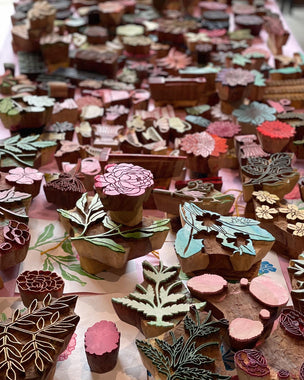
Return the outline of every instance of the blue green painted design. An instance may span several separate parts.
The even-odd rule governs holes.
[[[204,250],[204,238],[210,236],[211,234],[216,235],[216,239],[220,242],[223,248],[231,251],[232,255],[237,254],[245,254],[255,256],[255,251],[252,240],[259,241],[274,241],[274,237],[268,232],[260,227],[258,221],[244,217],[224,216],[210,211],[202,210],[194,204],[186,203],[181,208],[181,217],[185,223],[183,227],[178,231],[175,242],[175,248],[178,255],[183,258],[188,258]]]

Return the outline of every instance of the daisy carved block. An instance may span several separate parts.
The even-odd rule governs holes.
[[[71,240],[80,257],[80,263],[83,269],[90,273],[96,274],[103,270],[108,269],[123,269],[128,260],[145,255],[153,250],[160,249],[164,242],[169,231],[169,219],[159,219],[152,217],[143,217],[137,225],[130,227],[113,221],[108,215],[97,193],[92,199],[85,193],[76,203],[76,207],[68,211],[59,208],[60,219],[68,233],[72,236]]]
[[[288,301],[289,295],[287,290],[266,276],[260,276],[256,277],[250,282],[244,278],[238,283],[229,283],[221,276],[209,274],[204,274],[192,278],[187,282],[187,286],[193,297],[206,302],[206,311],[210,310],[215,318],[219,319],[226,318],[229,322],[229,344],[233,350],[239,349],[250,348],[267,337],[270,333],[274,323],[281,311]]]
[[[253,190],[254,191],[264,190],[277,195],[281,199],[294,188],[300,178],[298,171],[291,166],[293,155],[291,153],[278,153],[272,154],[269,159],[258,157],[248,157],[246,165],[241,166],[242,177],[243,195],[245,201],[248,202],[252,197]]]
[[[144,282],[141,284],[137,284],[135,290],[127,296],[120,298],[112,298],[112,304],[119,318],[125,322],[135,326],[143,333],[145,337],[152,337],[157,336],[173,328],[186,314],[193,303],[199,310],[205,306],[205,302],[199,302],[191,297],[179,279],[179,267],[175,266],[165,267],[161,261],[158,266],[154,266],[147,261],[143,261],[143,270]]]
[[[252,278],[256,276],[262,259],[272,247],[274,241],[274,237],[264,229],[259,226],[259,222],[255,220],[242,217],[238,217],[222,216],[218,213],[202,210],[194,204],[186,203],[180,209],[180,216],[183,227],[177,232],[175,243],[175,250],[183,271],[186,273],[213,273],[221,275],[228,279]]]
[[[0,323],[1,339],[1,346],[2,354],[1,359],[0,378],[8,380],[48,380],[52,379],[56,369],[56,365],[59,355],[66,349],[79,321],[79,317],[73,312],[76,305],[77,296],[68,296],[62,297],[52,302],[52,297],[48,294],[44,299],[40,307],[35,299],[23,315],[19,309],[14,310],[12,318]]]
[[[285,204],[281,202],[278,196],[265,191],[255,191],[253,194],[253,201],[256,219],[260,221],[262,227],[271,233],[276,238],[273,248],[276,252],[292,258],[297,259],[299,254],[303,251],[304,235],[304,210],[299,210],[297,206],[293,204]]]
[[[277,120],[275,121],[266,121],[261,124],[257,127],[257,134],[263,149],[264,150],[269,153],[274,153],[281,152],[288,144],[293,138],[297,130],[289,124]]]

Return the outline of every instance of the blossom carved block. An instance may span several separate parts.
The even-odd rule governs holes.
[[[143,270],[144,282],[141,284],[137,284],[134,292],[122,298],[112,298],[112,303],[115,310],[121,320],[137,327],[143,333],[145,337],[152,337],[157,336],[173,328],[186,314],[189,310],[192,303],[199,309],[203,307],[205,303],[200,303],[190,298],[178,277],[179,273],[179,268],[175,266],[165,267],[161,261],[158,266],[154,266],[147,261],[143,261]]]
[[[186,273],[198,272],[219,274],[228,279],[239,279],[243,277],[252,278],[256,276],[262,259],[272,247],[275,239],[269,232],[259,226],[259,222],[255,220],[242,217],[238,217],[222,216],[218,213],[202,210],[194,204],[186,202],[180,209],[181,222],[183,227],[177,233],[175,243],[175,250],[183,271]]]
[[[281,311],[288,301],[289,297],[288,291],[283,287],[266,276],[260,276],[256,277],[249,283],[247,279],[243,278],[239,283],[229,283],[221,276],[209,274],[196,276],[187,281],[187,286],[193,296],[198,299],[206,302],[206,311],[211,311],[213,316],[217,319],[226,318],[229,322],[229,344],[233,350],[253,347],[259,342],[263,341],[271,332],[274,323]]]
[[[191,180],[185,187],[172,191],[160,189],[153,189],[153,196],[158,210],[164,211],[174,215],[179,215],[179,207],[185,202],[189,202],[193,203],[203,210],[213,211],[223,215],[228,215],[231,208],[234,202],[234,196],[228,194],[225,195],[215,189],[213,184],[204,182],[200,180]]]
[[[14,187],[8,189],[4,189],[0,191],[0,210],[3,218],[9,220],[13,220],[22,222],[27,224],[29,219],[28,216],[28,211],[30,206],[31,200],[31,195],[27,193],[16,191]]]
[[[295,259],[297,259],[299,254],[303,251],[304,233],[304,210],[299,210],[297,206],[293,204],[285,204],[280,201],[279,197],[266,191],[253,191],[253,200],[256,218],[261,222],[262,227],[271,233],[276,238],[273,249],[279,253]]]
[[[25,223],[14,220],[10,220],[7,225],[0,227],[0,237],[1,241],[0,248],[0,270],[5,270],[16,265],[24,260],[27,254],[31,237],[28,226]]]
[[[197,380],[206,379],[227,380],[231,378],[226,374],[223,364],[219,348],[224,335],[227,329],[227,323],[225,320],[215,321],[210,313],[200,312],[193,306],[180,324],[171,330],[157,337],[144,340],[136,340],[136,344],[141,356],[144,365],[154,378],[171,380],[176,379],[190,379]]]
[[[160,220],[152,217],[144,217],[139,224],[131,228],[115,222],[109,218],[97,193],[93,198],[89,199],[86,193],[76,202],[76,208],[68,211],[59,208],[60,219],[66,229],[72,237],[72,241],[80,257],[80,262],[83,269],[90,273],[96,274],[105,269],[119,269],[123,268],[128,260],[144,255],[153,250],[161,248],[169,231],[169,219],[164,219]]]
[[[41,306],[39,308],[37,300],[33,301],[25,314],[22,315],[20,310],[16,309],[11,319],[5,322],[0,323],[2,350],[0,377],[7,380],[36,379],[50,380],[54,374],[58,357],[66,348],[72,336],[79,321],[79,317],[74,312],[77,296],[66,296],[52,302],[51,296],[47,295],[44,299]]]
[[[292,159],[293,155],[289,153],[276,153],[271,155],[269,159],[258,157],[248,157],[246,164],[241,166],[242,177],[243,195],[245,201],[248,202],[252,197],[253,191],[263,190],[275,194],[280,198],[282,198],[294,188],[299,179],[299,172],[291,166]]]
[[[31,194],[33,198],[39,194],[41,183],[44,174],[40,172],[36,169],[28,167],[24,168],[20,167],[13,168],[15,169],[10,169],[8,173],[5,177],[6,182],[15,187],[16,191],[22,191],[26,193]]]

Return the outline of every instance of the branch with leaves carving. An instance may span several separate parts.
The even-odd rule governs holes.
[[[212,380],[210,379],[227,380],[231,377],[214,373],[203,366],[213,363],[214,359],[202,354],[203,350],[210,346],[218,346],[219,342],[213,341],[206,342],[197,346],[197,341],[203,338],[208,338],[220,331],[220,324],[225,325],[224,321],[211,321],[211,311],[201,323],[199,313],[194,306],[191,312],[195,314],[195,321],[187,315],[184,319],[184,325],[185,333],[190,336],[187,339],[183,336],[176,338],[174,331],[170,331],[171,345],[167,340],[155,339],[155,344],[152,345],[149,341],[136,341],[137,347],[141,353],[151,360],[153,366],[155,366],[158,372],[165,375],[167,380],[175,380],[179,379],[188,380]]]
[[[90,203],[88,202],[87,193],[86,193],[76,202],[76,210],[68,211],[61,209],[57,210],[61,215],[82,228],[81,232],[78,235],[71,238],[72,241],[79,240],[84,240],[98,246],[102,246],[108,248],[113,251],[124,253],[126,249],[120,244],[116,243],[114,239],[118,237],[127,238],[133,238],[137,239],[150,237],[157,232],[169,230],[168,224],[170,219],[156,220],[149,226],[144,226],[132,228],[126,230],[122,230],[122,224],[117,224],[108,217],[99,198],[98,193],[93,197]],[[86,234],[89,227],[99,220],[107,230],[102,233],[94,235],[88,235]]]

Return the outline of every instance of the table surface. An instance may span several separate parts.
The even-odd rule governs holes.
[[[76,311],[80,318],[80,322],[67,350],[58,363],[54,379],[93,379],[142,380],[147,378],[147,373],[142,363],[134,343],[135,339],[143,339],[142,334],[134,327],[119,320],[111,304],[111,297],[123,296],[134,290],[135,284],[142,281],[141,262],[146,259],[155,264],[159,261],[152,253],[144,257],[130,261],[125,274],[119,275],[108,273],[100,273],[101,280],[94,280],[80,274],[72,281],[67,281],[65,292],[79,294]],[[41,269],[47,260],[53,263],[56,271],[62,274],[55,262],[53,257],[59,254],[66,254],[60,247],[48,254],[41,254],[41,252],[55,245],[64,238],[64,231],[58,220],[58,215],[55,207],[46,202],[43,190],[33,201],[29,213],[30,219],[31,247],[24,263],[1,273],[4,283],[4,288],[0,290],[0,311],[8,315],[17,307],[22,307],[18,293],[15,293],[15,281],[17,274],[26,269]],[[100,375],[90,372],[85,356],[83,339],[86,328],[103,319],[110,320],[116,323],[121,335],[121,342],[118,362],[114,370],[107,374]],[[17,62],[11,47],[11,25],[10,16],[15,11],[11,1],[2,0],[0,4],[0,75],[4,73],[3,62]],[[277,256],[274,252],[270,252],[264,260],[262,271],[286,286],[290,288],[287,271],[288,260]],[[223,179],[223,192],[233,189],[242,190],[238,172],[233,170],[221,169],[219,174]],[[170,233],[163,247],[159,252],[160,257],[165,265],[174,265],[178,263],[173,247],[174,235]],[[299,45],[291,34],[288,41],[284,48],[284,54],[289,55],[301,50]],[[37,240],[44,231],[48,231],[48,238],[42,246],[37,246]],[[52,163],[41,168],[43,172],[57,171],[56,163]],[[276,3],[268,0],[267,6],[277,13],[281,14]],[[266,32],[262,31],[259,45],[265,48],[267,36]],[[304,174],[304,164],[299,160],[294,163],[302,175]],[[0,126],[0,137],[4,138],[9,136],[9,131]],[[296,189],[289,197],[299,199],[299,194]]]

